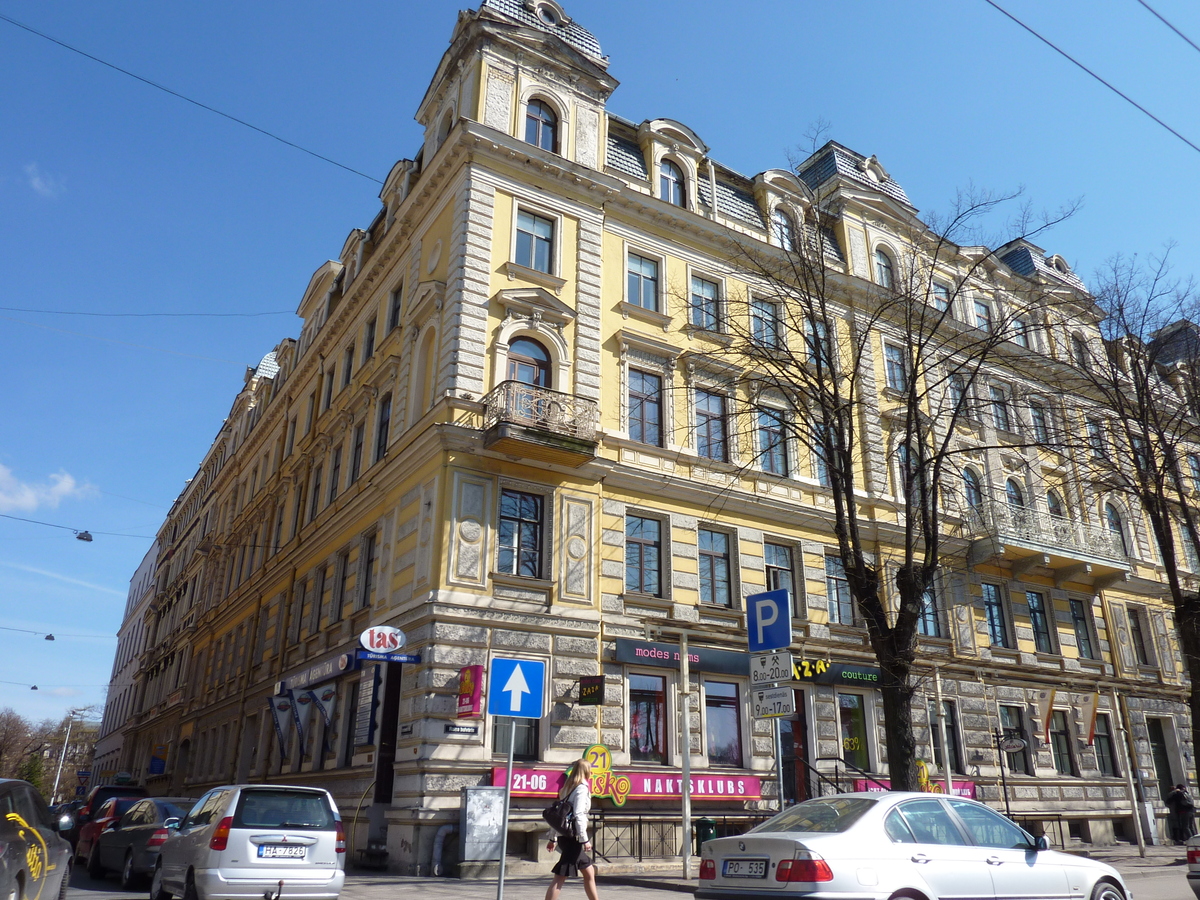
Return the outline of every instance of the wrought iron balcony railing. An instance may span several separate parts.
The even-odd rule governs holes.
[[[969,510],[965,518],[968,537],[992,537],[1043,548],[1056,552],[1112,560],[1125,565],[1128,556],[1121,536],[1106,528],[1083,523],[1033,508],[1011,506],[1006,503],[988,500]]]
[[[484,398],[485,414],[485,430],[504,423],[519,425],[585,441],[596,441],[599,419],[598,405],[592,400],[514,381],[507,381],[500,384]]]

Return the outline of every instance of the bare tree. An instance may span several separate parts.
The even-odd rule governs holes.
[[[1082,343],[1075,350],[1075,391],[1083,404],[1084,428],[1074,429],[1075,457],[1083,461],[1096,492],[1136,498],[1131,514],[1143,513],[1162,563],[1185,666],[1191,679],[1192,745],[1200,747],[1200,528],[1196,507],[1200,475],[1200,330],[1195,323],[1200,307],[1194,285],[1172,276],[1168,250],[1143,262],[1126,256],[1113,258],[1095,280],[1096,301],[1106,317],[1101,325],[1105,353],[1092,355]],[[1105,523],[1133,548],[1132,515],[1128,522],[1112,517]],[[1097,513],[1111,517],[1107,508]]]
[[[726,298],[722,322],[713,321],[703,296],[683,295],[690,330],[720,332],[694,366],[711,361],[739,382],[737,393],[749,407],[739,419],[755,423],[742,440],[741,460],[752,459],[756,469],[779,473],[789,445],[801,448],[828,494],[830,521],[857,622],[864,624],[879,665],[890,777],[896,790],[918,789],[917,747],[911,710],[919,685],[914,673],[921,624],[947,556],[946,535],[960,526],[958,484],[961,424],[978,416],[973,396],[993,369],[1019,366],[1025,329],[1051,306],[1078,305],[1079,292],[1006,273],[1003,303],[993,296],[995,273],[1006,271],[991,248],[963,241],[1018,196],[969,191],[959,195],[952,216],[931,228],[913,218],[893,236],[901,252],[871,261],[877,276],[872,284],[848,275],[834,237],[835,210],[822,210],[818,197],[794,232],[787,221],[773,221],[773,248],[748,240],[733,240],[728,253],[749,289],[743,296]],[[1035,220],[1024,210],[1017,216],[1014,241],[1029,239],[1074,212],[1068,208]],[[953,542],[961,566],[963,542]]]

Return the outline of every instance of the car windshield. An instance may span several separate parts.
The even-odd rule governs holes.
[[[810,800],[789,808],[751,830],[749,833],[772,832],[826,833],[843,833],[856,823],[866,811],[877,803],[875,799],[856,797],[833,798]]]
[[[159,804],[162,820],[173,817],[181,819],[186,816],[192,805],[194,805],[194,801],[187,801],[187,806],[182,807],[171,802],[160,801]]]
[[[234,827],[301,827],[317,829],[333,829],[335,821],[333,813],[324,794],[308,791],[270,790],[254,790],[242,792],[234,818]]]

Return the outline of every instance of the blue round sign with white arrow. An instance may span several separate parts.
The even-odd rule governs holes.
[[[488,674],[487,693],[487,714],[523,718],[541,718],[544,714],[546,691],[546,664],[544,660],[501,658],[492,658]]]

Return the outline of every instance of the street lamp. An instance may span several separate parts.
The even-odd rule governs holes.
[[[79,709],[72,709],[68,711],[68,718],[66,734],[64,740],[57,769],[53,788],[51,796],[52,802],[57,800],[57,795],[66,754],[68,749],[73,722],[75,715],[82,711]]]

